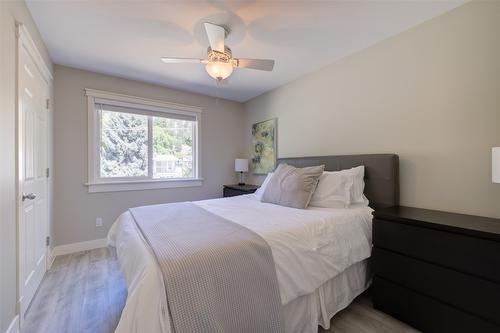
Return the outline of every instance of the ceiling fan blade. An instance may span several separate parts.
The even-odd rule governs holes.
[[[270,59],[252,59],[238,58],[240,59],[235,59],[236,61],[236,67],[253,69],[267,71],[272,71],[274,66],[275,61]]]
[[[192,63],[204,63],[205,61],[204,59],[192,58],[184,58],[166,57],[162,57],[161,60],[165,63],[183,63],[187,64]]]
[[[222,52],[224,52],[224,41],[226,33],[226,30],[221,26],[206,22],[204,25],[207,34],[211,49],[215,51]]]

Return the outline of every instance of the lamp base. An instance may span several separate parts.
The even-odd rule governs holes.
[[[243,186],[245,185],[243,172],[239,172],[239,180],[238,184],[239,186]]]

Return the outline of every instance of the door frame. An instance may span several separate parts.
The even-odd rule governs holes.
[[[51,72],[44,60],[29,32],[23,23],[16,22],[16,51],[15,74],[15,90],[16,94],[15,98],[16,102],[15,109],[16,145],[16,210],[16,260],[17,288],[16,292],[17,296],[16,309],[16,313],[19,317],[19,325],[21,328],[24,320],[21,312],[22,288],[23,283],[21,273],[21,266],[20,221],[22,206],[22,157],[22,127],[20,113],[22,111],[20,107],[20,97],[19,88],[20,82],[19,63],[20,51],[24,48],[31,57],[48,86],[49,92],[51,92],[53,87],[53,77]],[[46,197],[47,198],[46,217],[47,225],[45,229],[47,233],[46,238],[50,233],[50,213],[51,199],[49,195],[50,191],[50,182],[47,180]],[[50,133],[51,125],[50,118],[51,106],[48,105],[47,129],[47,140],[46,144],[47,154],[47,167],[51,164],[49,152],[50,142]],[[45,271],[47,270],[50,253],[48,245],[46,249]]]

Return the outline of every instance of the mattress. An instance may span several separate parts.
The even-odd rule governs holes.
[[[276,267],[281,299],[286,314],[287,305],[292,310],[292,303],[301,298],[318,303],[324,293],[324,286],[352,266],[367,259],[371,253],[371,208],[364,206],[353,207],[345,209],[309,208],[304,210],[285,207],[261,202],[253,194],[228,198],[199,201],[195,204],[219,216],[248,228],[263,237],[271,248]],[[128,297],[116,333],[142,332],[170,332],[170,319],[167,312],[167,301],[161,273],[153,255],[136,226],[130,213],[125,211],[113,225],[108,236],[109,245],[116,247],[119,263],[128,285]],[[352,290],[344,291],[350,301],[367,285],[366,270],[352,270],[364,276],[358,278],[360,283]],[[296,327],[301,324],[291,325],[286,324],[288,332],[307,332]],[[318,327],[319,319],[312,315],[310,322],[311,327]],[[344,288],[350,289],[349,284],[343,283]]]

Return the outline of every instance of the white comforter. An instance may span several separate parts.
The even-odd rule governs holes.
[[[244,226],[258,234],[265,239],[271,248],[275,263],[282,303],[285,305],[300,296],[312,293],[321,285],[343,271],[351,265],[369,257],[371,253],[371,208],[362,206],[345,209],[331,209],[310,207],[304,210],[290,208],[260,202],[252,194],[229,198],[208,200],[195,202],[199,206],[224,218]],[[116,333],[142,332],[170,332],[170,319],[166,310],[166,296],[161,273],[151,251],[146,245],[128,210],[120,216],[111,228],[108,237],[109,244],[116,247],[119,262],[128,285],[128,297]]]

